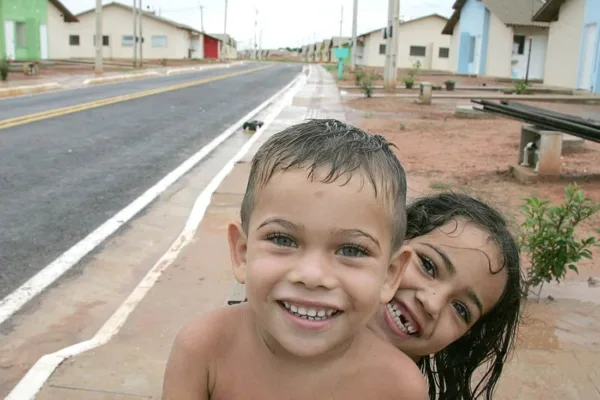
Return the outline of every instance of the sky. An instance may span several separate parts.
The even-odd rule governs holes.
[[[295,47],[324,40],[340,34],[340,21],[342,21],[342,36],[352,36],[352,14],[353,0],[142,0],[143,8],[150,7],[162,16],[193,27],[200,30],[203,22],[205,33],[222,33],[225,28],[225,5],[227,1],[227,31],[238,43],[239,49],[252,47],[255,31],[255,19],[258,11],[256,38],[263,48]],[[387,18],[388,0],[358,0],[358,19],[357,30],[359,34],[386,26]],[[400,18],[408,20],[435,13],[450,17],[454,0],[400,0]],[[95,7],[95,0],[61,0],[64,5],[75,14]],[[125,4],[132,5],[134,0],[121,0]],[[110,3],[110,0],[103,0],[104,4]],[[201,16],[200,5],[203,11]]]

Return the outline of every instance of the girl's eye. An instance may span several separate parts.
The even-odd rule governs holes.
[[[282,234],[272,234],[267,237],[267,239],[276,245],[280,247],[296,247],[296,244],[294,240],[290,237],[286,235]]]
[[[453,302],[453,304],[452,304],[456,311],[459,316],[468,324],[470,323],[471,319],[471,315],[468,309],[464,304],[457,302]]]
[[[359,246],[353,245],[346,245],[339,249],[338,252],[341,256],[350,258],[363,257],[368,255],[368,251],[365,249]]]
[[[419,256],[419,259],[421,267],[427,274],[434,278],[436,277],[437,273],[437,269],[435,264],[428,258],[424,256]]]

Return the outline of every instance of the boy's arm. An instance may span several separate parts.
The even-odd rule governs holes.
[[[211,355],[210,335],[203,327],[206,321],[203,319],[194,321],[183,327],[176,336],[166,367],[164,378],[162,400],[208,400],[210,389],[209,370]]]

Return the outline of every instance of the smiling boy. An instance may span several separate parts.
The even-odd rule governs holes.
[[[253,160],[248,184],[241,211],[241,224],[229,225],[228,235],[235,278],[246,287],[247,303],[214,311],[184,327],[176,338],[165,373],[163,399],[377,399],[427,399],[425,380],[413,362],[365,327],[379,306],[392,299],[412,253],[404,247],[406,184],[405,173],[386,140],[335,120],[312,120],[291,127],[273,136],[259,150]]]

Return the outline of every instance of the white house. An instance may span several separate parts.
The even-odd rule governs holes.
[[[226,59],[238,59],[237,48],[237,42],[228,34],[210,34],[210,36],[217,38],[221,41],[221,58]]]
[[[526,78],[527,73],[530,79],[544,79],[546,51],[548,38],[548,23],[532,21],[533,16],[544,4],[544,0],[456,0],[453,6],[454,12],[443,30],[444,35],[452,35],[450,57],[451,70],[461,73],[520,79]],[[528,62],[531,46],[531,56]]]
[[[600,0],[547,0],[546,4],[535,14],[533,21],[550,23],[548,45],[545,67],[546,72],[544,82],[548,85],[588,90],[596,94],[600,94]]]
[[[407,21],[401,21],[398,30],[397,68],[411,68],[418,60],[421,64],[421,68],[431,70],[449,70],[450,37],[442,34],[442,30],[449,20],[439,14],[433,14]],[[373,67],[383,67],[385,63],[386,45],[386,40],[384,36],[385,28],[381,28],[358,36],[357,41],[357,65]]]
[[[68,37],[68,33],[72,26],[79,23],[79,21],[60,1],[54,0],[49,0],[47,12],[48,13],[47,20],[48,38],[47,43],[42,43],[42,59],[48,58],[53,59],[60,58],[62,48],[64,47],[64,42],[61,46],[59,38],[63,38]],[[47,55],[45,50],[43,49],[47,47]]]
[[[220,40],[188,26],[156,15],[152,12],[144,11],[142,15],[143,55],[144,59],[176,59],[199,58],[219,58]],[[115,1],[103,6],[103,20],[102,24],[103,36],[103,57],[110,59],[130,59],[133,54],[133,8]],[[53,58],[90,58],[95,56],[95,8],[75,16],[79,19],[79,24],[68,24],[68,29],[52,38],[53,46]]]

